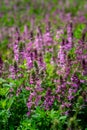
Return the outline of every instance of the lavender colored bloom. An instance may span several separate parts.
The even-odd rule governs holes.
[[[27,113],[27,116],[30,116],[31,112],[29,110]]]
[[[78,88],[78,84],[74,83],[72,83],[72,87],[74,88]]]
[[[65,66],[65,71],[64,78],[67,79],[70,73],[71,67],[69,64]]]
[[[79,41],[79,46],[76,47],[76,54],[77,60],[81,62],[83,58],[83,48],[82,50],[83,46],[81,41]],[[80,44],[81,44],[81,45],[80,46]]]
[[[46,32],[46,34],[44,34],[44,41],[45,45],[50,46],[51,46],[53,42],[52,38],[50,34],[50,32]]]
[[[77,75],[74,73],[71,78],[71,81],[77,84],[78,86],[80,83],[80,81]]]
[[[29,91],[32,89],[29,87],[24,88]]]
[[[87,64],[84,58],[82,61],[83,74],[83,75],[87,75]]]
[[[43,69],[44,71],[46,68],[46,66],[43,60],[43,56],[41,52],[38,57],[38,63],[39,67]]]
[[[16,30],[14,31],[16,31],[14,37],[15,35],[16,42],[19,42],[21,38],[20,36],[20,32],[18,28],[16,26]]]
[[[65,102],[64,104],[68,109],[72,104],[68,102]]]
[[[66,82],[62,84],[61,87],[62,90],[66,90]]]
[[[50,22],[48,22],[48,24],[46,28],[46,32],[43,37],[45,46],[51,46],[53,44],[53,40],[50,32]]]
[[[59,39],[63,33],[63,32],[62,28],[61,30],[57,30],[56,34],[56,38]]]
[[[9,69],[10,74],[9,77],[13,79],[15,79],[15,75],[14,66],[10,66]]]
[[[62,46],[61,47],[59,51],[58,56],[58,57],[60,64],[61,67],[64,67],[66,62],[66,55],[64,50]]]
[[[37,37],[35,39],[34,44],[35,48],[39,51],[41,51],[43,46],[43,38],[41,34],[39,33],[41,32],[37,33]]]
[[[27,62],[27,66],[30,70],[33,66],[33,59],[32,61],[33,57],[32,58],[29,52],[26,52],[25,57]]]
[[[14,56],[15,61],[19,62],[18,61],[19,57],[19,53],[18,44],[16,41],[13,46]]]
[[[31,108],[33,104],[33,102],[28,102],[27,105],[28,109],[32,109]]]
[[[68,110],[64,113],[67,117],[69,114],[69,110]]]
[[[22,89],[22,87],[18,88],[16,92],[16,96],[18,96],[20,93]]]
[[[71,49],[72,47],[73,42],[72,44],[73,39],[72,28],[72,22],[68,24],[67,29],[67,38],[68,42],[67,45],[68,49]]]
[[[58,85],[56,91],[56,93],[60,93],[61,91],[61,86]]]
[[[43,104],[46,110],[48,110],[52,107],[55,97],[56,96],[53,96],[50,88],[48,88],[45,98],[45,99]]]
[[[73,92],[75,95],[77,91],[78,91],[76,87],[74,90],[73,88]]]
[[[68,98],[69,101],[71,101],[74,97],[75,96],[69,95]]]
[[[25,25],[24,28],[23,36],[22,36],[24,40],[30,39],[29,38],[29,33],[27,25]]]
[[[35,107],[38,106],[41,99],[41,95],[38,95],[35,101]]]
[[[32,77],[30,77],[30,82],[28,83],[33,84],[34,82],[34,81]]]
[[[9,69],[10,74],[9,77],[13,79],[18,78],[17,74],[18,70],[17,62],[15,61],[13,66],[10,66]]]

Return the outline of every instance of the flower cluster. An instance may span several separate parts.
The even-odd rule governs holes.
[[[29,92],[29,95],[27,100],[26,105],[28,109],[28,115],[38,106],[45,109],[45,110],[49,110],[57,104],[56,106],[58,109],[60,104],[61,108],[62,109],[63,109],[65,113],[69,113],[69,108],[72,109],[74,101],[77,101],[78,96],[75,95],[77,94],[79,90],[81,95],[83,95],[84,91],[84,86],[82,90],[82,86],[86,81],[82,77],[87,75],[87,54],[86,50],[87,46],[85,40],[85,33],[82,34],[82,38],[78,40],[78,43],[75,43],[73,39],[73,29],[72,22],[70,22],[67,26],[66,31],[68,33],[64,34],[65,30],[61,30],[56,32],[56,39],[55,41],[55,37],[51,31],[51,26],[49,21],[46,27],[46,32],[45,30],[44,34],[39,26],[36,32],[36,36],[31,30],[29,34],[28,28],[26,25],[24,28],[24,32],[21,34],[19,30],[17,28],[13,37],[13,46],[11,46],[11,48],[14,52],[12,56],[13,58],[12,62],[14,62],[14,64],[9,66],[10,78],[19,80],[21,78],[26,78],[24,85],[22,83],[22,87],[17,88],[16,95],[17,96],[19,96],[24,86],[25,90]],[[1,57],[0,56],[0,61],[1,69],[3,63]],[[84,104],[87,98],[83,96],[84,100]],[[30,83],[25,87],[26,82]],[[0,71],[0,75],[2,74]],[[65,34],[66,38],[64,36]],[[79,72],[79,77],[78,75]]]

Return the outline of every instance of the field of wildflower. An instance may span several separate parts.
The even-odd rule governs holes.
[[[87,130],[87,0],[0,0],[0,130]]]

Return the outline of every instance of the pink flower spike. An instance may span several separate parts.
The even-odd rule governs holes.
[[[29,91],[32,89],[29,87],[24,88]]]

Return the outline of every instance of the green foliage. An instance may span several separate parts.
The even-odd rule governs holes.
[[[46,63],[50,63],[52,55],[52,53],[49,53],[49,52],[45,54],[45,58],[44,59]]]
[[[27,90],[23,89],[21,95],[20,92],[18,96],[15,94],[17,94],[16,92],[19,87],[20,87],[23,82],[23,80],[22,78],[19,82],[19,80],[15,80],[15,81],[11,79],[10,78],[11,83],[9,85],[9,82],[1,78],[0,79],[0,98],[1,96],[0,105],[0,129],[2,128],[5,129],[8,127],[8,129],[12,129],[11,128],[15,129],[17,127],[23,116],[27,111],[26,106],[26,102],[29,95],[29,94],[28,92],[28,96],[26,91]],[[12,93],[11,91],[10,93],[10,89],[13,89]],[[22,113],[23,115],[20,114]]]
[[[75,51],[77,49],[73,47],[68,53],[68,56],[71,58],[69,59],[75,60],[76,56]]]
[[[7,95],[9,91],[10,87],[10,86],[4,79],[0,78],[0,96],[2,96],[2,97]]]
[[[39,107],[37,107],[33,114],[32,113],[31,118],[25,118],[21,123],[18,129],[16,130],[25,130],[23,129],[30,130],[47,130],[47,129],[51,130],[55,129],[53,130],[59,130],[57,129],[62,130],[64,129],[64,124],[66,127],[66,124],[67,116],[62,116],[60,115],[60,111],[54,111],[53,109],[50,111],[45,111]]]
[[[74,34],[75,38],[80,39],[82,35],[82,31],[84,30],[85,26],[85,24],[81,23],[83,24],[78,24],[75,29],[74,32]]]

